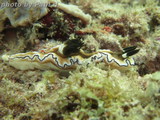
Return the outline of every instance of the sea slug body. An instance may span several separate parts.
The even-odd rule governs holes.
[[[9,65],[12,66],[17,69],[24,70],[36,69],[47,70],[73,70],[78,66],[84,64],[88,65],[89,64],[93,62],[99,63],[100,62],[104,62],[109,65],[114,66],[124,67],[133,66],[135,65],[135,62],[133,58],[127,57],[128,58],[119,57],[109,50],[99,50],[96,52],[89,55],[85,54],[87,53],[81,52],[79,53],[68,57],[63,54],[63,50],[65,46],[64,44],[54,47],[49,49],[42,53],[43,52],[35,52],[19,53],[12,55],[3,55],[2,57],[3,61],[8,62]],[[135,54],[135,48],[132,52],[134,51]]]

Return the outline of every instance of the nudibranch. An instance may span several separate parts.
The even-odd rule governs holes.
[[[89,64],[93,62],[97,63],[102,62],[106,63],[108,65],[122,67],[134,66],[135,65],[135,61],[134,60],[131,56],[137,53],[140,50],[134,46],[126,48],[120,53],[116,53],[109,50],[103,49],[105,50],[99,50],[95,52],[91,53],[87,53],[82,50],[81,47],[84,44],[81,42],[73,41],[69,41],[65,43],[48,49],[44,49],[42,53],[42,51],[33,52],[19,53],[11,55],[4,55],[2,56],[2,60],[17,69],[24,70],[36,69],[47,70],[73,70],[78,66],[84,64],[88,65]]]

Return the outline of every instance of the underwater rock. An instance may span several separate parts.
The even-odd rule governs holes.
[[[17,0],[19,1],[14,2],[7,0],[9,1],[1,1],[1,4],[5,4],[12,5],[12,6],[3,7],[0,12],[4,13],[2,18],[1,19],[1,20],[6,20],[4,19],[8,18],[10,22],[13,27],[23,26],[27,26],[29,24],[33,24],[31,23],[35,22],[47,14],[49,11],[48,7],[55,7],[59,9],[80,19],[86,24],[90,23],[91,21],[91,16],[88,14],[86,14],[80,9],[75,5],[68,5],[57,1],[55,2],[54,0],[50,0],[44,1],[46,0],[41,1],[37,0],[36,1],[32,1],[22,0],[23,1]],[[2,22],[1,24],[3,24],[3,21]],[[3,28],[2,26],[1,30]]]
[[[73,16],[77,17],[83,21],[85,22],[83,23],[89,24],[91,21],[91,16],[88,14],[84,14],[82,10],[80,10],[77,6],[73,5],[69,5],[61,3],[59,3],[57,7],[58,8],[69,14],[73,15]]]
[[[160,70],[160,64],[159,63],[160,59],[160,55],[158,55],[152,60],[148,61],[145,63],[139,66],[139,70],[138,71],[141,76],[144,76],[146,74],[150,74]]]
[[[48,0],[48,2],[52,4],[59,3],[59,7],[49,8],[49,12],[45,15],[40,15],[30,16],[28,12],[22,16],[27,8],[21,11],[19,8],[6,8],[0,9],[0,26],[2,31],[0,34],[0,62],[0,119],[5,120],[73,120],[123,120],[159,120],[160,116],[160,63],[160,41],[159,43],[160,29],[159,22],[155,24],[154,21],[159,21],[159,4],[155,5],[157,0],[145,0],[151,4],[145,4],[141,5],[140,1],[136,0],[86,0],[62,0],[62,4],[59,0]],[[127,54],[131,56],[135,52],[135,46],[141,50],[134,56],[134,60],[137,66],[125,67],[119,66],[120,70],[107,61],[106,54],[114,64],[118,60],[126,60]],[[11,17],[22,18],[33,18],[34,20],[27,20],[23,22],[25,27],[21,27],[21,23],[16,22],[18,19],[14,19],[17,25],[15,29],[5,13],[5,9],[9,10],[8,14],[14,13]],[[92,63],[88,65],[82,64],[77,66],[73,71],[67,70],[67,74],[62,72],[67,64],[73,66],[80,63]],[[61,67],[59,73],[53,69],[48,70],[51,66],[60,67],[57,65],[66,65]],[[75,41],[67,42],[67,40],[73,40],[80,40],[85,44],[81,48],[81,43]],[[92,22],[88,19],[89,17],[81,11],[88,13],[92,16]],[[17,17],[12,10],[16,10],[21,13]],[[64,50],[65,45],[64,40],[68,45],[72,44],[70,47]],[[42,2],[47,0],[27,1],[31,3],[38,1]],[[27,0],[17,0],[19,2],[24,2]],[[75,43],[79,44],[75,51],[76,44]],[[57,59],[53,59],[53,55],[55,55]],[[35,11],[33,13],[40,13],[41,8],[39,12]],[[10,2],[15,2],[16,0],[10,0]],[[58,49],[53,49],[56,45]],[[110,49],[105,51],[101,49]],[[43,18],[35,18],[35,16],[39,17]],[[134,1],[138,4],[133,4]],[[78,61],[73,61],[77,58]],[[93,24],[87,24],[91,22]],[[32,68],[38,68],[33,70]],[[25,25],[32,24],[29,26]],[[83,50],[83,55],[81,50]]]
[[[47,6],[43,6],[43,7],[37,5],[37,6],[35,5],[36,1],[32,2],[28,2],[25,0],[21,1],[18,1],[18,3],[22,6],[18,7],[6,7],[5,12],[5,14],[10,21],[11,25],[15,27],[20,26],[25,26],[32,23],[36,21],[48,13],[48,11]],[[32,7],[26,6],[25,8],[25,5],[32,5],[32,4],[36,6],[30,6]],[[12,4],[9,2],[8,2],[8,3]],[[16,3],[17,2],[13,3],[16,4]],[[24,3],[24,7],[23,5]]]

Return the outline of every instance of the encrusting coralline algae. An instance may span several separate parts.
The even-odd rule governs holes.
[[[124,0],[120,1],[108,0],[85,0],[64,0],[60,1],[48,0],[41,1],[36,0],[31,2],[48,2],[52,6],[27,8],[17,7],[7,7],[0,9],[0,51],[1,55],[0,66],[0,119],[5,120],[67,120],[83,120],[94,119],[99,120],[104,119],[113,120],[158,120],[160,117],[160,67],[159,63],[160,57],[159,27],[160,23],[159,19],[160,15],[159,10],[159,1],[153,0]],[[35,69],[18,70],[10,66],[1,59],[7,60],[7,56],[14,55],[18,53],[30,54],[35,53],[44,55],[49,53],[53,53],[62,57],[62,63],[67,59],[73,56],[80,57],[79,60],[84,60],[89,59],[95,53],[102,49],[109,49],[108,53],[116,60],[127,58],[126,50],[131,56],[131,53],[136,53],[133,57],[135,62],[133,66],[123,68],[122,66],[114,67],[110,64],[106,64],[104,61],[100,62],[95,62],[88,64],[77,65],[72,71],[68,70],[63,71],[63,67],[59,71],[46,69],[41,70]],[[15,1],[9,0],[6,2],[13,3],[17,2],[22,3],[27,0]],[[20,63],[17,61],[13,66],[20,67]],[[52,50],[56,45],[58,49],[56,52]],[[42,63],[38,64],[41,68]],[[56,3],[60,5],[55,7]],[[22,63],[22,67],[26,66]],[[5,1],[1,0],[2,4]],[[136,52],[139,48],[140,50]]]

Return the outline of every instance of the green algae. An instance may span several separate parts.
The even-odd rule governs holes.
[[[152,78],[155,80],[159,81],[160,79],[160,72],[154,72],[156,73],[152,74]]]
[[[154,116],[154,118],[159,117],[158,103],[157,99],[159,99],[159,94],[158,92],[159,86],[156,80],[155,74],[151,75],[147,75],[143,77],[139,77],[136,71],[136,69],[128,72],[129,73],[121,72],[115,69],[109,71],[103,70],[94,66],[90,66],[90,68],[80,68],[73,72],[71,74],[68,78],[59,79],[58,76],[52,83],[55,73],[51,71],[47,71],[43,73],[43,80],[34,83],[35,88],[30,90],[26,87],[22,88],[23,84],[16,83],[10,82],[5,78],[1,83],[1,90],[0,95],[6,97],[6,105],[3,104],[4,109],[6,107],[12,110],[19,108],[23,109],[23,113],[20,113],[18,118],[20,119],[31,116],[31,118],[38,119],[42,118],[46,119],[55,116],[65,119],[85,119],[94,118],[101,119],[106,118],[111,119],[130,119],[135,120],[140,119],[147,119]],[[9,111],[8,115],[4,114],[3,119],[10,119],[13,117],[11,111]],[[29,112],[28,112],[24,109],[29,109]],[[15,96],[20,96],[18,97],[15,100]],[[15,90],[18,92],[13,93]],[[2,86],[3,84],[6,89]],[[18,94],[21,92],[21,95]],[[6,92],[3,90],[7,90]],[[147,86],[144,85],[147,84]]]

